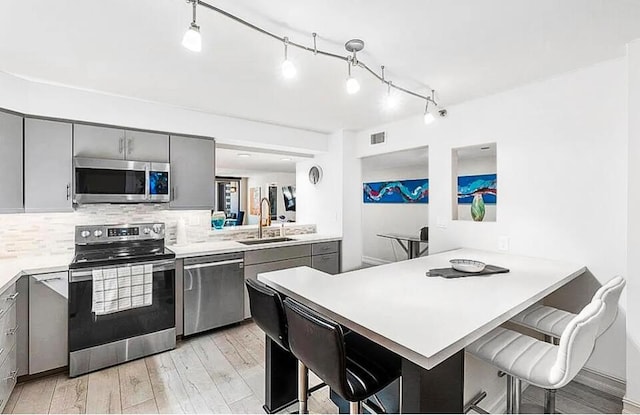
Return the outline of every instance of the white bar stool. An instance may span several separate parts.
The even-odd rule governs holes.
[[[548,306],[540,305],[534,305],[516,316],[510,321],[519,325],[539,332],[545,335],[545,340],[553,343],[557,343],[557,341],[568,324],[576,315],[567,311]],[[611,279],[605,284],[594,294],[593,299],[598,299],[603,301],[606,307],[605,314],[598,332],[598,337],[608,329],[613,324],[618,312],[618,302],[622,291],[626,282],[620,275]]]
[[[521,380],[545,389],[545,413],[555,413],[555,391],[570,382],[582,368],[592,353],[599,328],[605,313],[605,303],[596,298],[569,322],[561,336],[559,345],[550,344],[511,330],[499,327],[478,340],[466,349],[471,354],[497,367],[507,374],[507,414],[520,413]]]

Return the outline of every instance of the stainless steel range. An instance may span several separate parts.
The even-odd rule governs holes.
[[[164,243],[165,227],[163,223],[145,223],[139,224],[77,226],[75,233],[75,257],[70,265],[69,282],[69,372],[71,377],[174,348],[176,343],[175,318],[175,254],[166,248]]]

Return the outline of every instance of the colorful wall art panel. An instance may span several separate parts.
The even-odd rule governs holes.
[[[484,174],[486,175],[458,176],[458,204],[472,204],[475,195],[481,195],[485,204],[496,204],[497,200],[497,174]]]
[[[429,192],[428,179],[412,179],[410,180],[402,180],[383,182],[372,182],[363,184],[363,203],[428,203],[428,196]]]

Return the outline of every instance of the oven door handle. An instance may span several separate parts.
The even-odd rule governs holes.
[[[168,261],[157,262],[147,263],[133,263],[113,265],[113,266],[100,267],[100,269],[107,268],[115,268],[128,266],[149,265],[153,265],[153,273],[162,271],[175,270],[175,260],[170,260]],[[93,279],[92,274],[92,270],[90,267],[89,269],[75,270],[71,270],[69,274],[69,282],[71,283],[87,281],[91,281]]]

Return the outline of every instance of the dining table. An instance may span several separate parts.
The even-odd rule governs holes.
[[[285,296],[293,299],[391,351],[401,357],[401,380],[398,392],[399,411],[405,413],[461,413],[464,408],[464,348],[587,271],[584,265],[570,261],[534,257],[466,248],[462,248],[413,259],[331,275],[306,267],[300,267],[258,274],[257,279]],[[296,360],[291,354],[282,350],[267,339],[265,379],[266,383],[265,408],[268,412],[296,399]],[[507,268],[510,272],[490,275],[468,274],[458,278],[446,278],[428,275],[429,270],[450,267],[452,259],[468,259]]]

